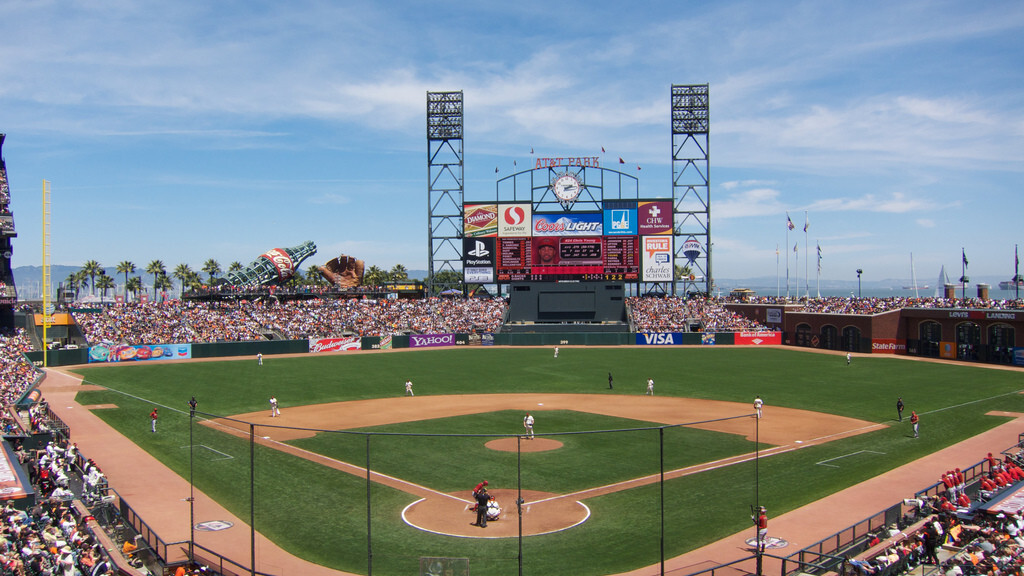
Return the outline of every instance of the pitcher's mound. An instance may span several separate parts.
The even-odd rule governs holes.
[[[519,439],[514,437],[510,438],[502,438],[490,441],[485,444],[486,447],[493,450],[515,452],[518,450],[524,452],[537,452],[553,450],[563,447],[563,443],[553,439],[537,437],[531,440],[523,438]]]
[[[499,521],[489,521],[486,528],[475,526],[476,513],[470,510],[473,503],[471,492],[461,492],[433,495],[413,503],[402,511],[403,520],[410,526],[432,533],[463,537],[488,538],[502,538],[517,537],[519,533],[519,521],[516,504],[518,491],[514,489],[496,489],[489,491],[502,509]],[[566,530],[586,521],[590,515],[590,509],[580,502],[548,493],[524,490],[521,494],[524,501],[523,507],[522,528],[524,536],[544,534]]]

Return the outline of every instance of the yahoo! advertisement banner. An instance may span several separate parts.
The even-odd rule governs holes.
[[[782,345],[782,332],[769,331],[767,332],[744,332],[736,333],[734,337],[734,345]]]
[[[455,334],[429,334],[427,335],[410,335],[409,344],[411,348],[426,347],[455,346]]]
[[[309,350],[312,353],[327,352],[334,352],[350,350],[361,350],[361,338],[357,336],[350,337],[336,338],[323,338],[309,339]]]
[[[533,214],[533,236],[538,237],[565,236],[601,236],[603,232],[603,212],[587,212],[572,214],[563,213],[551,214]]]

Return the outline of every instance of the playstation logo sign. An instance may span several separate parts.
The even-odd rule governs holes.
[[[464,269],[468,267],[479,268],[493,268],[495,265],[495,237],[479,237],[477,238],[463,238],[463,259]]]
[[[490,251],[486,249],[484,242],[477,240],[474,242],[474,246],[473,250],[469,251],[468,254],[477,258],[482,258],[489,255]]]

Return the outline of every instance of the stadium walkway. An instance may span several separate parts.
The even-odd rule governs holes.
[[[74,401],[81,386],[80,377],[55,369],[47,369],[47,377],[41,388],[51,408],[72,429],[72,438],[85,456],[96,461],[116,490],[165,542],[187,542],[190,535],[188,482],[111,428],[89,410]],[[970,465],[982,459],[987,452],[997,452],[1017,443],[1019,434],[1024,432],[1024,414],[1000,413],[1014,419],[987,432],[778,517],[772,517],[769,503],[769,536],[783,538],[790,544],[772,552],[784,556],[849,526],[935,482],[948,469]],[[195,494],[195,522],[216,520],[232,522],[233,528],[211,532],[196,532],[196,542],[222,553],[247,566],[250,555],[250,531],[245,521],[234,516],[198,490]],[[665,574],[684,575],[747,556],[751,553],[746,540],[755,536],[752,528],[681,556],[666,560]],[[340,576],[347,573],[328,569],[295,557],[256,533],[256,563],[259,571],[282,576]],[[633,571],[621,576],[654,576],[660,573],[660,564]],[[770,575],[780,574],[780,562],[766,556],[763,573]]]

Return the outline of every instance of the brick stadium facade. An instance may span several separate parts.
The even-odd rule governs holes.
[[[785,345],[862,353],[897,354],[975,362],[1024,365],[1024,310],[927,308],[906,308],[874,314],[835,314],[803,311],[802,306],[781,304],[735,304],[727,304],[726,308],[782,332]]]

